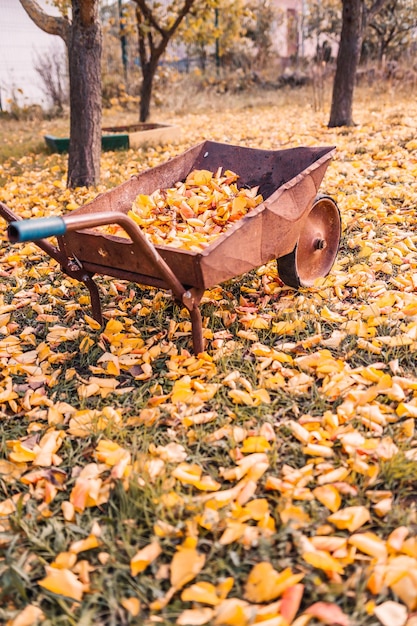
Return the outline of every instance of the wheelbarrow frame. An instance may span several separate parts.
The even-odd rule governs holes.
[[[314,278],[328,273],[336,255],[340,238],[340,216],[335,202],[327,196],[317,199],[318,188],[335,151],[333,147],[307,148],[303,147],[276,151],[254,149],[206,141],[164,163],[138,175],[67,215],[21,221],[6,205],[0,203],[0,215],[9,222],[8,235],[12,242],[33,240],[45,252],[59,263],[65,274],[84,283],[90,292],[93,317],[102,325],[100,296],[92,276],[100,274],[170,290],[176,302],[188,309],[191,320],[194,353],[204,350],[202,323],[199,305],[205,289],[242,274],[276,258],[283,283],[296,287],[312,284]],[[264,198],[262,203],[239,220],[201,253],[167,246],[153,246],[141,229],[127,214],[138,193],[151,193],[158,188],[167,188],[186,177],[192,169],[208,169],[214,172],[218,168],[237,170],[243,185],[252,187],[257,185]],[[321,263],[309,277],[310,267],[300,279],[297,264],[297,245],[304,255],[317,257]],[[105,234],[94,229],[116,223],[125,230],[130,239]],[[309,218],[314,232],[308,232],[307,248],[300,235],[303,229],[309,231]],[[45,239],[57,235],[58,246],[54,246]],[[323,254],[322,249],[327,247],[329,238],[331,246]],[[309,216],[317,214],[311,222]]]

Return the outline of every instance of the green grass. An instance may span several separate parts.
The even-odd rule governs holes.
[[[414,495],[417,479],[414,461],[405,455],[417,444],[414,430],[403,432],[405,418],[395,419],[399,401],[382,387],[375,398],[343,412],[377,381],[363,378],[370,370],[415,381],[415,345],[383,346],[378,354],[364,347],[352,327],[339,342],[327,343],[345,323],[329,321],[322,313],[324,307],[350,321],[360,320],[366,305],[381,308],[374,339],[412,332],[417,317],[405,308],[416,302],[411,280],[417,268],[417,254],[411,249],[404,267],[393,265],[391,276],[379,271],[377,261],[357,257],[372,228],[381,254],[413,235],[415,191],[412,175],[401,183],[406,211],[399,224],[390,222],[394,209],[386,177],[406,177],[415,165],[416,152],[405,147],[410,138],[409,128],[399,126],[390,138],[390,124],[415,103],[385,95],[361,114],[359,127],[335,131],[326,129],[326,112],[312,112],[308,91],[248,94],[220,99],[207,93],[207,110],[188,114],[177,104],[153,111],[181,123],[185,134],[180,145],[103,155],[104,186],[114,186],[133,173],[131,168],[152,166],[207,136],[271,148],[271,132],[284,144],[338,144],[338,154],[322,185],[340,204],[344,230],[337,264],[323,285],[298,291],[275,287],[266,299],[263,285],[277,276],[272,264],[219,286],[216,299],[210,295],[200,308],[215,341],[208,340],[207,351],[214,362],[196,376],[191,368],[190,334],[168,338],[170,323],[188,321],[179,308],[157,290],[124,282],[125,291],[117,291],[109,278],[97,278],[106,322],[113,317],[122,323],[123,341],[112,340],[104,329],[92,330],[83,317],[91,313],[85,300],[87,289],[62,274],[41,251],[3,243],[0,283],[0,394],[10,380],[16,394],[15,403],[0,402],[0,444],[2,460],[7,460],[15,443],[56,430],[65,435],[55,466],[66,479],[46,507],[42,481],[30,485],[19,478],[50,467],[0,463],[0,504],[19,494],[15,512],[0,517],[0,620],[6,624],[31,602],[42,609],[46,626],[156,624],[173,624],[186,609],[205,606],[181,600],[182,589],[201,581],[215,585],[226,577],[234,578],[229,597],[242,600],[253,565],[266,560],[279,572],[288,567],[303,574],[304,593],[298,615],[315,602],[336,603],[350,618],[352,625],[373,626],[378,623],[367,602],[404,601],[386,587],[374,597],[367,587],[372,559],[358,558],[346,563],[340,580],[303,560],[305,540],[322,533],[350,538],[351,532],[328,527],[329,509],[313,496],[298,500],[289,490],[268,489],[268,480],[286,480],[290,469],[311,472],[301,486],[312,494],[323,471],[347,467],[351,473],[339,484],[341,507],[366,506],[371,519],[355,532],[374,532],[384,541],[398,526],[408,526],[411,538],[417,535]],[[0,175],[3,185],[1,198],[22,214],[37,206],[46,214],[53,200],[55,212],[64,212],[67,202],[86,203],[97,190],[69,192],[60,182],[65,176],[66,157],[46,155],[39,133],[65,131],[66,120],[22,124],[7,120],[0,130],[15,138],[7,144],[0,140]],[[201,523],[207,493],[174,477],[180,459],[160,461],[175,443],[185,462],[200,467],[203,475],[221,483],[220,492],[235,488],[240,479],[230,477],[245,453],[243,442],[269,432],[268,469],[254,481],[253,492],[241,504],[235,499],[217,509],[218,517],[212,525]],[[111,481],[112,466],[103,467],[101,478],[110,484],[109,497],[98,506],[87,507],[66,521],[61,507],[70,497],[80,471],[96,461],[97,446],[108,439],[132,454],[128,475]],[[135,380],[138,370],[121,369],[118,389],[132,388],[129,393],[81,398],[78,389],[92,377],[114,378],[97,369],[105,352],[118,355],[124,341],[141,336],[152,371],[148,380]],[[100,526],[100,546],[77,555],[78,562],[86,562],[90,584],[80,603],[41,588],[47,566],[79,540],[84,539]],[[154,611],[150,605],[169,591],[171,560],[184,542],[194,537],[205,562],[202,571],[175,593],[166,606]],[[65,402],[75,411],[117,409],[122,420],[104,423],[95,415],[85,436],[71,434],[71,412],[66,411],[60,424],[48,423],[48,409]],[[59,344],[50,344],[51,354],[43,361],[35,359],[36,371],[25,369],[6,341],[15,336],[25,357],[40,347],[56,324],[79,335]],[[235,371],[237,390],[259,392],[266,375],[283,373],[285,384],[269,390],[269,402],[236,404],[224,379]],[[170,402],[175,384],[190,373],[191,383],[219,385],[213,397],[195,406]],[[398,445],[398,453],[385,460],[372,451],[346,452],[342,444],[345,433],[354,434],[370,446],[384,438]],[[323,438],[332,446],[333,457],[317,458],[293,434],[289,421],[311,428],[312,444]],[[130,575],[131,557],[157,537],[163,552],[139,576]],[[265,499],[274,528],[271,533],[256,532],[258,522],[244,509],[255,499]],[[223,545],[220,539],[229,522],[246,513],[247,536]],[[362,407],[392,416],[381,430],[372,431],[362,418]],[[242,303],[272,321],[269,329],[255,329],[243,320]],[[374,513],[372,496],[383,490],[392,491],[392,507],[383,517]],[[335,369],[330,373],[296,360],[320,351]],[[368,206],[355,204],[355,198],[373,199],[373,194],[385,196],[382,210],[376,215]],[[300,320],[306,324],[282,336],[271,332],[272,324]],[[366,171],[350,169],[352,163],[368,157],[372,160],[374,187]],[[134,617],[123,606],[124,599],[133,597],[141,601],[141,613]],[[309,518],[281,521],[287,506],[292,505]],[[379,157],[382,144],[402,151],[390,162]],[[292,377],[309,375],[308,387],[298,391],[291,388]],[[337,362],[350,386],[332,395],[332,385],[339,385]],[[141,418],[158,398],[162,398],[154,421]],[[362,471],[357,459],[379,466],[376,477]],[[255,353],[258,342],[276,351],[277,359]],[[405,384],[403,401],[414,405],[417,391]],[[29,405],[33,392],[41,390],[48,402]],[[361,90],[356,104],[370,103],[374,94]],[[206,424],[192,423],[195,415],[213,414]],[[143,317],[132,312],[140,303],[151,310]],[[239,336],[241,330],[255,332],[258,341]],[[121,114],[106,112],[106,119],[120,121]],[[170,525],[170,531],[157,535],[160,524]],[[87,352],[79,349],[85,339],[92,341]],[[360,265],[370,270],[358,281]],[[408,279],[403,288],[391,280]],[[223,324],[236,312],[228,328]],[[178,373],[169,374],[177,363]],[[50,386],[50,376],[59,375]]]

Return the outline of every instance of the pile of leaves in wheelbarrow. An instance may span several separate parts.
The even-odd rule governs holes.
[[[23,217],[39,217],[73,210],[136,172],[157,164],[205,138],[267,149],[305,145],[337,145],[337,152],[321,187],[340,204],[344,238],[332,273],[307,290],[295,291],[282,285],[273,262],[205,293],[202,306],[207,351],[194,357],[190,350],[190,322],[186,310],[177,308],[165,292],[102,277],[98,280],[105,320],[103,328],[92,319],[84,286],[61,274],[58,266],[33,244],[9,245],[3,231],[0,289],[1,436],[0,485],[0,620],[6,624],[139,624],[304,626],[315,624],[409,626],[417,624],[417,432],[417,379],[415,365],[417,349],[417,142],[415,138],[416,101],[388,100],[357,111],[357,127],[327,130],[327,114],[293,105],[178,118],[187,141],[179,145],[103,154],[104,185],[97,189],[66,190],[66,157],[30,155],[1,165],[0,200]]]

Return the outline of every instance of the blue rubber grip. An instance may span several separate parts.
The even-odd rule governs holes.
[[[65,234],[66,230],[66,225],[62,217],[58,216],[51,216],[53,217],[39,218],[26,220],[22,220],[11,222],[8,227],[8,238],[13,243],[19,242],[34,241],[53,236],[57,236]]]

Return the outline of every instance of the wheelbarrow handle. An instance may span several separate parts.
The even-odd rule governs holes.
[[[9,240],[13,243],[20,242],[35,241],[46,238],[65,234],[67,227],[63,218],[59,216],[51,216],[53,217],[36,218],[25,220],[14,221],[10,223],[7,230]]]
[[[68,231],[86,228],[91,228],[116,223],[123,227],[134,243],[138,248],[158,270],[161,276],[172,291],[175,298],[181,302],[191,311],[195,306],[194,297],[191,292],[182,285],[172,270],[153,245],[145,236],[139,227],[127,214],[115,211],[95,214],[69,214],[64,217],[56,216],[41,218],[34,218],[27,220],[20,220],[11,222],[8,227],[8,238],[12,243],[41,240],[48,237],[64,235]]]

